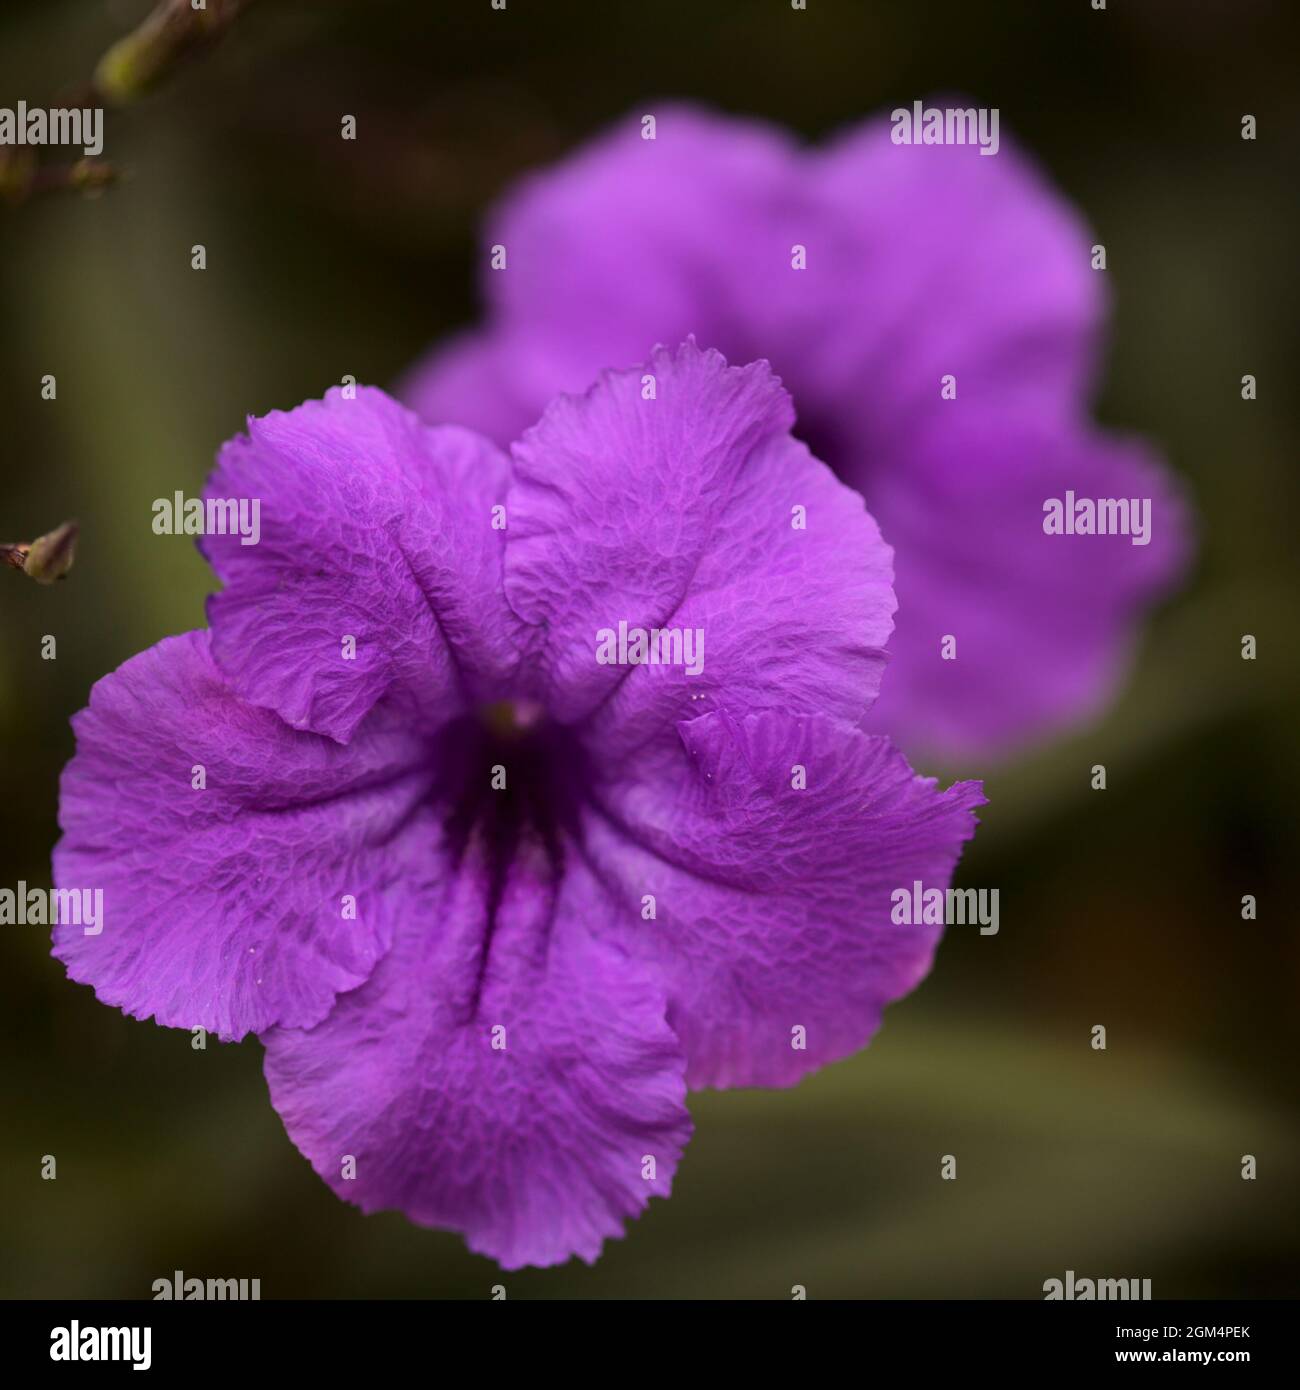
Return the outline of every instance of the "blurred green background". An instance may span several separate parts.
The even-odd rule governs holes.
[[[1116,310],[1099,416],[1157,440],[1188,485],[1201,519],[1194,579],[1145,631],[1124,693],[1103,720],[1008,763],[925,770],[985,776],[990,802],[958,882],[1001,889],[1001,934],[953,928],[919,993],[893,1008],[872,1048],[788,1091],[693,1096],[696,1131],[669,1202],[657,1202],[596,1265],[502,1275],[450,1234],[419,1230],[394,1213],[366,1218],[332,1196],[291,1146],[267,1100],[257,1042],[193,1052],[188,1034],[130,1021],[66,980],[41,927],[0,928],[0,1295],[148,1298],[152,1280],[172,1272],[262,1279],[263,1296],[484,1296],[499,1281],[515,1296],[790,1296],[1038,1297],[1049,1276],[1150,1277],[1157,1297],[1295,1295],[1300,1289],[1297,990],[1293,809],[1298,777],[1295,525],[1300,509],[1293,346],[1296,320],[1297,6],[1237,0],[995,3],[814,0],[799,14],[784,0],[529,3],[290,3],[259,0],[222,44],[145,102],[109,117],[107,151],[132,177],[97,200],[47,197],[0,213],[0,540],[27,539],[72,515],[84,528],[77,570],[53,591],[0,572],[0,886],[48,883],[59,770],[73,751],[68,722],[96,678],[165,635],[201,625],[210,576],[189,540],[151,534],[152,499],[200,489],[217,445],[253,414],[318,395],[344,375],[387,384],[419,350],[476,313],[471,237],[484,204],[513,176],[657,96],[685,96],[782,121],[810,137],[937,90],[995,106],[1106,241]],[[0,15],[0,105],[53,104],[148,7],[128,0],[6,0]],[[358,115],[358,142],[338,139],[343,112]],[[192,243],[208,246],[208,271],[190,271]],[[1240,660],[1241,634],[1258,636],[1259,660]],[[1259,401],[1239,399],[1244,372],[1258,376]],[[957,1155],[958,1181],[939,1180],[941,1155]],[[1240,897],[1258,895],[1259,920],[1241,921]],[[1094,762],[1107,764],[1109,790],[1089,789]],[[1239,139],[1245,112],[1259,118],[1259,140]],[[39,399],[45,372],[58,376],[57,402]],[[57,660],[39,659],[43,634],[57,635]],[[45,1153],[58,1157],[58,1181],[40,1180]],[[1241,1180],[1244,1153],[1258,1156],[1258,1180]],[[1108,1027],[1108,1051],[1089,1047],[1095,1023]]]

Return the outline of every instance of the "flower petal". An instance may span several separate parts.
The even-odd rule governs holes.
[[[797,190],[798,149],[785,132],[757,121],[722,117],[679,103],[654,103],[655,139],[645,139],[641,112],[619,122],[558,164],[521,180],[486,220],[483,245],[505,247],[507,267],[483,272],[483,295],[500,324],[509,325],[509,337],[468,335],[410,373],[401,393],[425,419],[469,424],[505,444],[519,437],[557,392],[583,392],[601,369],[627,367],[642,361],[655,342],[678,343],[693,333],[706,345],[723,346],[733,362],[769,356],[776,343],[759,344],[748,331],[749,305],[741,290],[773,294],[792,280],[787,210]]]
[[[361,387],[350,400],[336,387],[323,400],[249,421],[249,432],[223,447],[206,496],[260,500],[261,540],[245,546],[238,535],[206,535],[201,547],[227,588],[208,601],[214,655],[239,695],[278,712],[287,722],[346,742],[370,708],[391,690],[418,715],[444,716],[480,697],[515,664],[514,622],[499,592],[503,526],[494,527],[492,507],[504,502],[510,465],[490,443],[460,428],[429,428],[379,390]],[[347,637],[355,640],[355,657],[344,655]]]
[[[627,747],[691,714],[722,704],[736,713],[766,705],[822,710],[852,718],[860,716],[878,689],[893,608],[890,553],[859,500],[788,435],[789,399],[763,362],[738,369],[689,342],[673,353],[658,348],[644,369],[605,374],[584,397],[561,397],[515,448],[516,480],[509,497],[510,528],[505,567],[508,598],[519,616],[546,629],[541,676],[545,704],[563,722],[597,717]],[[703,667],[688,675],[685,658],[670,665],[602,664],[597,652],[622,623],[627,628],[701,634]],[[647,400],[643,378],[654,378],[655,397]]]
[[[589,817],[584,851],[612,899],[623,904],[618,938],[666,981],[670,1000],[669,1018],[687,1053],[689,1086],[791,1085],[807,1072],[866,1046],[887,1004],[912,989],[927,973],[942,927],[893,923],[891,894],[920,880],[926,887],[946,888],[983,796],[978,783],[961,782],[941,793],[932,780],[917,776],[889,742],[823,716],[793,717],[772,710],[737,720],[716,712],[682,724],[678,761],[622,767],[601,790],[598,811]],[[646,917],[646,895],[654,899],[654,916]],[[795,789],[802,767],[807,785]]]
[[[556,356],[544,357],[534,366],[533,356],[520,337],[468,329],[440,342],[427,356],[412,366],[394,388],[394,394],[432,425],[454,423],[478,432],[506,448],[535,423],[557,389],[581,391],[592,381],[603,364],[595,365],[569,382],[561,382],[555,372]],[[550,379],[556,389],[548,392],[532,383],[535,376]],[[642,345],[627,361],[643,356],[654,338]]]
[[[324,737],[293,731],[271,712],[246,704],[229,690],[210,656],[206,632],[167,639],[95,684],[88,708],[74,718],[78,750],[62,776],[60,819],[63,835],[54,853],[55,882],[62,888],[103,889],[103,915],[98,935],[68,924],[54,928],[54,953],[74,980],[92,985],[101,1001],[169,1027],[202,1027],[228,1040],[281,1023],[309,1025],[325,1015],[337,994],[362,984],[388,945],[397,918],[413,910],[404,859],[418,840],[407,824],[425,789],[404,722],[380,710],[347,749]],[[356,899],[356,920],[344,917],[344,894]],[[194,787],[201,767],[206,785]]]
[[[680,1047],[665,1021],[663,993],[624,957],[593,939],[587,922],[607,904],[578,864],[568,868],[558,891],[546,881],[544,866],[516,861],[499,900],[487,890],[480,853],[472,846],[466,861],[445,871],[445,895],[433,920],[403,922],[390,954],[364,987],[340,999],[329,1018],[309,1032],[277,1028],[266,1035],[266,1073],[273,1101],[295,1143],[337,1195],[368,1211],[397,1207],[415,1222],[463,1232],[471,1249],[495,1258],[504,1268],[561,1263],[575,1254],[590,1262],[653,1195],[665,1196],[690,1132]]]
[[[891,734],[912,751],[928,747],[969,754],[1023,742],[1045,729],[1090,715],[1119,682],[1142,613],[1185,571],[1191,547],[1189,510],[1172,478],[1142,443],[1075,426],[963,407],[947,424],[916,437],[907,476],[880,480],[875,494],[883,522],[898,548],[899,627],[891,645],[890,676],[863,727]],[[1044,533],[1045,503],[1070,491],[1079,499],[1131,499],[1150,507],[1147,543],[1125,535],[1050,535]],[[947,637],[954,638],[955,659],[942,651]]]
[[[818,439],[833,437],[838,447],[826,460],[852,485],[862,488],[882,445],[918,413],[941,408],[940,377],[953,373],[963,394],[1015,405],[1034,400],[1051,410],[1074,407],[1090,385],[1105,306],[1104,277],[1091,269],[1092,237],[1078,216],[1004,131],[992,158],[975,145],[895,145],[887,115],[856,125],[823,148],[801,149],[775,126],[672,104],[657,112],[656,140],[642,140],[640,115],[616,124],[560,163],[521,181],[487,219],[486,238],[508,249],[508,269],[484,273],[489,328],[440,349],[406,376],[402,394],[426,419],[471,424],[504,444],[515,438],[557,391],[580,391],[601,367],[639,362],[650,344],[694,336],[736,361],[768,358],[787,383]],[[964,99],[946,98],[926,104],[967,108]]]
[[[997,666],[940,662],[928,599],[964,615],[963,631],[1009,630],[1013,611],[1034,610],[1034,594],[1008,596],[1003,573],[1013,561],[992,544],[954,564],[944,521],[952,512],[916,478],[920,436],[949,429],[968,410],[1008,420],[1006,446],[954,458],[991,497],[1018,487],[1025,431],[1076,433],[1095,369],[1107,278],[1091,268],[1094,238],[1077,213],[1003,130],[995,157],[972,145],[894,145],[889,116],[856,126],[821,149],[802,151],[765,125],[673,108],[661,113],[656,141],[641,141],[638,118],[619,124],[559,164],[522,182],[488,221],[488,235],[509,245],[511,270],[488,275],[489,322],[411,373],[404,388],[418,407],[441,419],[467,419],[504,440],[557,389],[573,389],[601,366],[636,359],[650,341],[676,342],[691,331],[735,360],[768,358],[791,390],[800,415],[795,430],[863,498],[903,560],[910,577],[891,651],[900,653],[872,727],[892,712],[908,745],[959,753],[1010,744],[1023,715],[1021,738],[1074,719],[1111,687],[1151,586],[1128,586],[1134,560],[1122,564],[1120,582],[1075,587],[1067,631],[1083,636],[1077,651],[1032,629],[1024,645],[1040,655],[1001,666],[1025,692],[1007,699]],[[911,545],[931,506],[937,521],[922,561]],[[1151,574],[1178,572],[1175,561],[1149,564]],[[956,399],[942,397],[941,379],[955,377]],[[795,246],[806,249],[805,269],[792,269]],[[734,173],[726,170],[727,150],[741,151]],[[963,99],[943,98],[926,106],[968,106]],[[948,702],[955,689],[966,690],[965,708]]]
[[[1104,277],[1090,267],[1091,235],[1074,211],[1003,132],[996,156],[985,156],[977,144],[895,145],[890,118],[882,117],[855,128],[818,155],[808,175],[818,186],[825,243],[819,250],[817,297],[824,308],[821,333],[800,337],[801,371],[789,378],[801,410],[830,416],[843,449],[829,460],[845,481],[868,492],[875,470],[889,466],[889,444],[919,421],[953,408],[940,391],[943,376],[955,376],[959,398],[1007,407],[1035,405],[1050,415],[1077,411],[1091,384],[1105,304]],[[967,107],[961,99],[943,99],[927,106]]]

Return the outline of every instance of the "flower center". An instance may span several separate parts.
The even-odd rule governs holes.
[[[844,452],[842,434],[829,414],[807,409],[801,411],[799,419],[793,432],[797,438],[806,444],[814,457],[827,465],[838,477],[844,478],[839,465]]]
[[[485,859],[493,883],[500,889],[514,859],[525,845],[542,848],[552,876],[557,881],[563,869],[566,840],[577,834],[586,763],[580,743],[569,729],[547,718],[542,706],[529,701],[497,701],[449,723],[440,733],[435,754],[438,778],[435,794],[442,810],[452,851],[458,863],[468,852]]]
[[[528,700],[502,700],[483,705],[477,712],[478,719],[488,731],[505,739],[516,738],[528,734],[544,721],[545,713],[541,705]]]
[[[433,753],[437,779],[432,793],[444,825],[454,872],[471,874],[483,893],[484,931],[471,1009],[477,1014],[500,917],[513,874],[526,874],[554,902],[559,893],[567,859],[580,833],[580,812],[585,793],[587,758],[573,731],[547,718],[541,707],[527,702],[495,702],[450,722],[440,733]]]

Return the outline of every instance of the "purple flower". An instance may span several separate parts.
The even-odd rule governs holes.
[[[925,976],[941,927],[893,923],[890,895],[918,881],[945,887],[982,798],[974,782],[940,791],[858,721],[878,689],[893,609],[890,553],[860,501],[790,436],[791,401],[764,363],[738,369],[690,344],[554,402],[508,457],[461,427],[431,427],[375,389],[263,417],[223,449],[207,495],[261,499],[261,544],[208,534],[202,546],[226,587],[210,601],[211,631],[167,639],[95,685],[63,783],[56,881],[104,888],[103,933],[56,930],[55,954],[106,1003],[166,1025],[263,1038],[271,1097],[294,1141],[337,1194],[368,1210],[397,1207],[417,1222],[454,1229],[506,1267],[592,1258],[653,1195],[665,1195],[690,1131],[686,1087],[781,1086],[866,1044],[885,1006]],[[693,663],[613,664],[637,630],[704,634]]]
[[[770,359],[795,398],[799,433],[865,499],[897,554],[898,628],[891,645],[891,672],[870,724],[910,746],[968,753],[999,749],[1094,711],[1117,682],[1139,612],[1172,583],[1185,560],[1186,512],[1167,475],[1142,444],[1098,433],[1082,410],[1096,366],[1106,273],[1093,269],[1093,238],[1004,136],[993,158],[974,145],[895,145],[890,120],[872,121],[811,152],[768,125],[659,106],[653,141],[638,115],[552,169],[524,180],[486,220],[485,239],[506,267],[484,271],[488,324],[453,341],[410,375],[401,393],[427,418],[458,421],[506,442],[558,391],[582,387],[600,366],[640,361],[648,344],[693,335],[736,360]],[[1070,492],[1078,499],[1149,499],[1150,532],[1144,544],[1127,535],[1045,535],[1044,505]]]

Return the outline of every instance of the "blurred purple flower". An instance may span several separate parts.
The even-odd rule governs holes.
[[[506,1267],[593,1258],[652,1195],[666,1195],[690,1131],[686,1087],[781,1086],[866,1044],[885,1006],[925,976],[942,927],[893,923],[891,893],[918,880],[945,887],[983,798],[973,782],[940,792],[884,740],[856,727],[878,688],[893,611],[890,553],[859,499],[790,436],[791,401],[764,363],[738,369],[690,344],[554,402],[508,457],[460,427],[431,427],[375,389],[263,417],[221,451],[208,496],[261,498],[261,543],[208,534],[202,546],[226,587],[210,601],[211,630],[168,639],[96,684],[63,779],[56,882],[103,886],[103,933],[57,928],[54,953],[105,1002],[161,1024],[264,1039],[271,1097],[297,1145],[335,1192],[366,1210],[397,1207],[417,1222],[454,1229]],[[704,632],[703,666],[600,664],[596,634],[619,623]]]
[[[894,145],[887,118],[861,125],[819,150],[803,150],[777,128],[670,105],[656,108],[655,139],[643,139],[642,117],[627,120],[558,166],[522,180],[485,222],[485,245],[504,247],[507,268],[483,273],[487,326],[454,339],[411,372],[399,392],[428,420],[460,422],[506,442],[557,392],[581,387],[599,367],[640,361],[651,344],[694,336],[736,360],[769,359],[794,396],[800,436],[864,497],[897,555],[898,625],[891,647],[890,675],[870,723],[912,749],[978,754],[1026,740],[1094,711],[1115,687],[1141,611],[1174,582],[1184,566],[1188,517],[1170,478],[1142,444],[1098,433],[1083,413],[1095,367],[1106,277],[1091,267],[1092,237],[1004,135],[994,158],[969,145]],[[1080,498],[1150,498],[1150,543],[1134,545],[1126,535],[1044,535],[1044,502],[1070,491]],[[943,377],[955,377],[956,399],[940,396]],[[806,269],[793,269],[796,247],[805,248]],[[956,659],[944,659],[946,637],[955,638]]]

